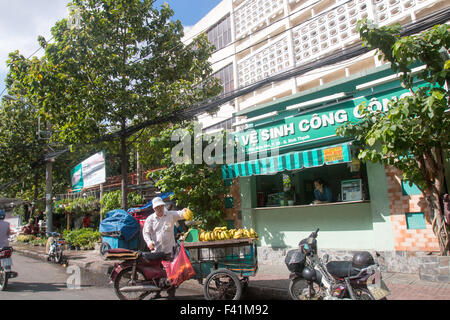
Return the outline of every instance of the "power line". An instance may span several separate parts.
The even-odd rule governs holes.
[[[113,140],[123,135],[129,136],[149,126],[166,122],[181,121],[190,119],[196,115],[201,114],[217,107],[238,97],[254,91],[270,83],[281,81],[304,74],[312,70],[360,56],[361,55],[370,51],[369,49],[358,44],[356,44],[339,52],[318,60],[310,62],[298,67],[294,67],[288,70],[248,86],[243,87],[225,95],[217,97],[201,102],[189,110],[179,111],[176,115],[174,114],[169,116],[159,117],[128,128],[124,132],[118,131],[103,137],[94,142],[108,141]],[[403,27],[401,34],[403,36],[414,34],[427,29],[434,25],[444,23],[450,19],[450,8],[446,8],[431,15],[409,24]]]

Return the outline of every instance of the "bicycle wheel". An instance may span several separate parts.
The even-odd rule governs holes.
[[[218,269],[210,274],[207,278],[204,285],[204,295],[207,300],[240,300],[242,293],[242,287],[240,281],[234,272],[224,269]]]
[[[8,283],[8,274],[3,267],[0,267],[0,291],[5,291]]]

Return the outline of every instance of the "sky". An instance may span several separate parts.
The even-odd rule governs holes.
[[[17,50],[23,55],[28,58],[34,53],[38,57],[42,56],[44,50],[35,51],[40,48],[37,39],[40,34],[49,40],[51,37],[50,28],[59,20],[68,16],[67,4],[71,1],[69,0],[0,0],[0,43],[0,93],[4,92],[5,86],[4,80],[7,73],[7,67],[6,62],[10,52]],[[197,22],[218,4],[222,0],[156,0],[154,6],[159,7],[166,1],[174,12],[173,19],[180,20],[184,27],[188,28]]]

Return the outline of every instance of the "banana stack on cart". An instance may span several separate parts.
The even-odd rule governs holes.
[[[249,277],[256,275],[258,267],[257,258],[257,246],[258,234],[252,229],[229,229],[226,227],[217,227],[212,230],[208,231],[196,228],[192,228],[183,235],[184,245],[190,261],[196,273],[195,277],[204,287],[204,295],[207,300],[239,300],[248,285]]]

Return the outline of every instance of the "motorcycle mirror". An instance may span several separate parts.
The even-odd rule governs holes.
[[[322,257],[322,259],[323,263],[327,263],[329,259],[329,256],[326,252]]]

